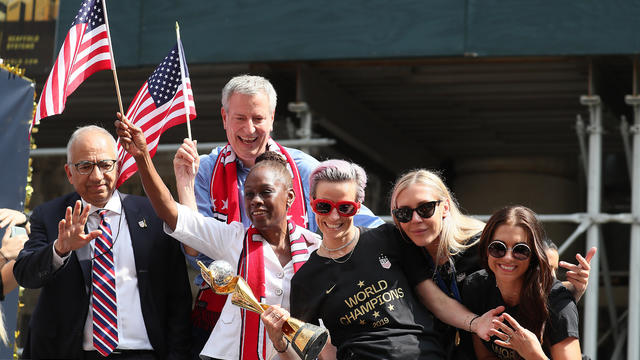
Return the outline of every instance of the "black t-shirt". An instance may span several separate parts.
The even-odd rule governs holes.
[[[456,298],[452,289],[452,280],[455,278],[456,285],[460,294],[466,277],[482,268],[480,261],[478,250],[477,241],[480,236],[480,232],[465,241],[465,244],[474,244],[461,252],[453,256],[450,261],[438,267],[438,273],[441,277],[447,289],[441,289],[451,297],[459,301],[462,300]],[[435,318],[434,326],[438,334],[439,341],[447,354],[447,359],[454,360],[458,360],[475,359],[471,336],[465,329],[459,330]],[[416,251],[421,251],[426,259],[431,258],[425,247],[416,247]],[[433,268],[429,268],[435,283],[440,286],[439,282],[434,275]],[[457,335],[460,341],[458,345],[454,344]],[[435,262],[426,260],[430,265]]]
[[[579,324],[577,307],[571,293],[556,279],[553,284],[552,288],[547,300],[547,305],[549,309],[549,318],[546,323],[543,338],[543,348],[549,357],[548,349],[553,345],[569,337],[579,338]],[[518,306],[510,307],[506,305],[498,288],[493,273],[481,270],[467,277],[462,295],[464,305],[477,314],[482,314],[489,310],[501,305],[506,306],[506,311],[518,321]],[[521,359],[514,350],[501,347],[492,342],[498,338],[493,337],[489,342],[483,341],[486,348],[500,359]]]
[[[453,261],[455,265],[456,275],[456,281],[461,292],[464,285],[464,281],[468,275],[470,275],[477,271],[481,270],[482,266],[478,250],[478,240],[480,236],[480,232],[466,241],[467,244],[474,244],[462,252],[461,252],[453,256]]]
[[[336,259],[339,263],[331,259],[319,256],[315,251],[306,263],[293,277],[291,287],[291,315],[303,321],[319,324],[319,318],[330,332],[332,343],[338,348],[338,359],[443,359],[443,353],[437,341],[432,319],[427,310],[416,298],[413,292],[414,285],[428,278],[429,272],[420,253],[408,244],[398,240],[399,234],[393,225],[386,224],[376,228],[363,232],[352,254]]]

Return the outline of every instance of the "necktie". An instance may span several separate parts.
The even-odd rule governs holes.
[[[95,349],[104,356],[108,356],[117,346],[118,342],[117,317],[117,309],[115,285],[115,274],[113,254],[112,250],[113,242],[111,229],[105,217],[107,210],[99,210],[100,219],[99,230],[103,231],[99,237],[95,239],[92,267],[93,342]]]

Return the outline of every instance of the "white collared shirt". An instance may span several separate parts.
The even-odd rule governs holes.
[[[108,210],[105,217],[111,228],[113,240],[113,251],[116,281],[118,344],[117,349],[148,350],[153,349],[148,338],[142,314],[135,262],[131,238],[126,217],[123,211],[119,192],[116,190],[103,209],[92,206],[86,225],[88,232],[98,229],[100,218],[98,211],[102,209]],[[89,308],[83,334],[83,350],[95,350],[93,343],[93,332],[92,297],[90,296]],[[91,259],[93,255],[94,239],[88,245],[75,251],[79,260]],[[53,263],[54,269],[59,268],[68,257],[62,258],[53,249]],[[83,208],[88,203],[82,198]],[[91,289],[86,290],[91,296]]]
[[[176,204],[178,208],[178,220],[174,232],[165,223],[164,228],[165,232],[181,242],[214,259],[228,261],[232,266],[236,267],[242,250],[245,231],[243,224],[239,222],[234,222],[227,224],[210,217],[206,217],[180,204]],[[240,308],[232,304],[230,295],[224,306],[220,317],[200,355],[212,358],[221,359],[235,360],[240,358],[239,351],[242,322]],[[271,305],[278,305],[289,311],[289,299],[291,279],[294,275],[293,264],[291,260],[283,267],[271,246],[263,237],[258,234],[254,236],[253,241],[261,241],[263,246],[265,273],[265,298],[262,302]],[[266,341],[267,359],[278,359],[278,355],[264,329],[260,321],[260,333],[265,335],[259,341]],[[316,242],[308,247],[309,254],[319,246],[319,238],[313,237],[306,240]]]

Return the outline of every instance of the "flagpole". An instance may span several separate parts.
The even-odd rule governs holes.
[[[185,112],[188,135],[189,140],[192,141],[192,134],[190,124],[190,110],[188,100],[188,96],[186,84],[185,79],[185,68],[186,62],[182,55],[183,51],[180,36],[179,24],[176,20],[176,34],[178,46],[178,53],[181,70],[181,79],[183,90],[183,99],[185,106]],[[195,175],[195,163],[192,163],[192,171]]]
[[[176,32],[177,40],[179,44],[179,55],[181,67],[181,79],[183,87],[183,94],[185,106],[185,114],[189,140],[192,140],[192,136],[190,124],[190,109],[188,105],[188,97],[186,85],[185,81],[185,77],[183,63],[186,63],[182,57],[182,49],[180,35],[179,25],[176,20]]]
[[[123,109],[119,84],[116,68],[114,55],[113,54],[113,49],[111,41],[110,30],[107,13],[106,4],[106,0],[102,0],[104,16],[105,23],[107,31],[109,47],[110,55],[111,55],[112,69],[114,80],[117,98],[120,112],[124,117],[125,115]]]

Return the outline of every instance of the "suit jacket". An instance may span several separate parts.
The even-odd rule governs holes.
[[[43,288],[31,318],[23,358],[57,358],[72,359],[81,357],[84,326],[89,309],[91,268],[91,260],[79,261],[75,251],[56,272],[52,268],[52,246],[58,235],[58,223],[64,216],[66,208],[81,198],[74,192],[43,204],[35,208],[30,219],[31,233],[14,266],[14,275],[21,286],[28,288]],[[160,359],[186,359],[189,354],[191,293],[184,258],[177,241],[164,233],[162,221],[157,217],[148,199],[138,196],[121,194],[122,204],[131,236],[143,317],[149,340]],[[141,220],[146,222],[146,228],[140,225]]]

